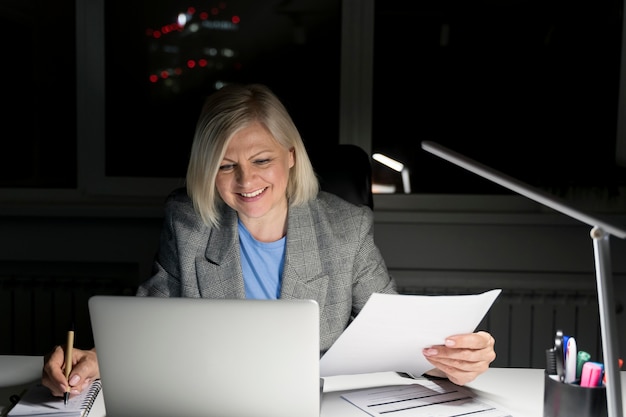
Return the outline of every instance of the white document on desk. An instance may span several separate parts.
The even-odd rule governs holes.
[[[414,376],[419,376],[433,367],[422,354],[422,349],[430,346],[444,344],[445,338],[453,335],[473,332],[486,314],[497,297],[502,292],[499,288],[481,294],[463,295],[426,295],[386,294],[374,293],[358,315],[320,360],[320,376],[324,377],[329,376],[391,371],[404,372]]]
[[[510,413],[493,405],[475,398],[472,392],[447,380],[429,380],[420,377],[415,383],[408,385],[398,385],[359,390],[343,394],[341,397],[372,416],[419,417],[443,417],[460,416],[485,417],[511,417]]]

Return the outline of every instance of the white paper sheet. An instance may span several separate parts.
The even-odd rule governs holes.
[[[454,417],[463,416],[484,417],[511,417],[510,413],[491,404],[478,400],[470,391],[447,380],[433,381],[418,379],[414,384],[406,385],[389,386],[353,391],[342,394],[342,398],[348,401],[368,414],[375,417],[392,415],[398,417]]]
[[[446,337],[454,335],[473,332],[486,314],[497,297],[502,292],[499,288],[481,294],[471,295],[434,295],[430,296],[374,293],[354,320],[320,360],[320,373],[322,377],[328,376],[393,371],[404,372],[414,376],[419,376],[433,367],[422,354],[423,348],[444,343]]]

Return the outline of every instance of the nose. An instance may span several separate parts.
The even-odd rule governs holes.
[[[253,178],[254,174],[252,165],[246,164],[239,164],[237,168],[236,173],[237,182],[241,185],[246,185]]]

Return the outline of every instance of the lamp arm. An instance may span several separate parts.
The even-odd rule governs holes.
[[[621,396],[621,380],[618,363],[617,329],[614,318],[615,311],[613,285],[610,254],[610,234],[604,232],[602,228],[596,226],[592,228],[590,235],[593,240],[594,255],[600,320],[604,366],[606,377],[607,406],[608,416],[623,416]]]
[[[615,311],[613,297],[613,285],[610,256],[609,237],[613,235],[626,240],[626,230],[607,223],[579,210],[541,190],[530,186],[518,180],[433,142],[423,141],[422,148],[427,151],[480,176],[573,218],[593,227],[591,233],[593,241],[598,303],[599,307],[604,365],[607,376],[607,411],[609,417],[623,417],[622,406],[621,381],[618,364],[618,353],[617,330],[614,319]]]

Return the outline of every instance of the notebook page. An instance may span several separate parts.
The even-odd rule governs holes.
[[[8,417],[26,416],[49,417],[86,417],[90,410],[92,405],[101,389],[101,380],[96,380],[86,389],[82,391],[80,395],[71,397],[65,406],[63,397],[56,397],[51,394],[48,388],[39,383],[29,387],[16,405],[7,414]]]

